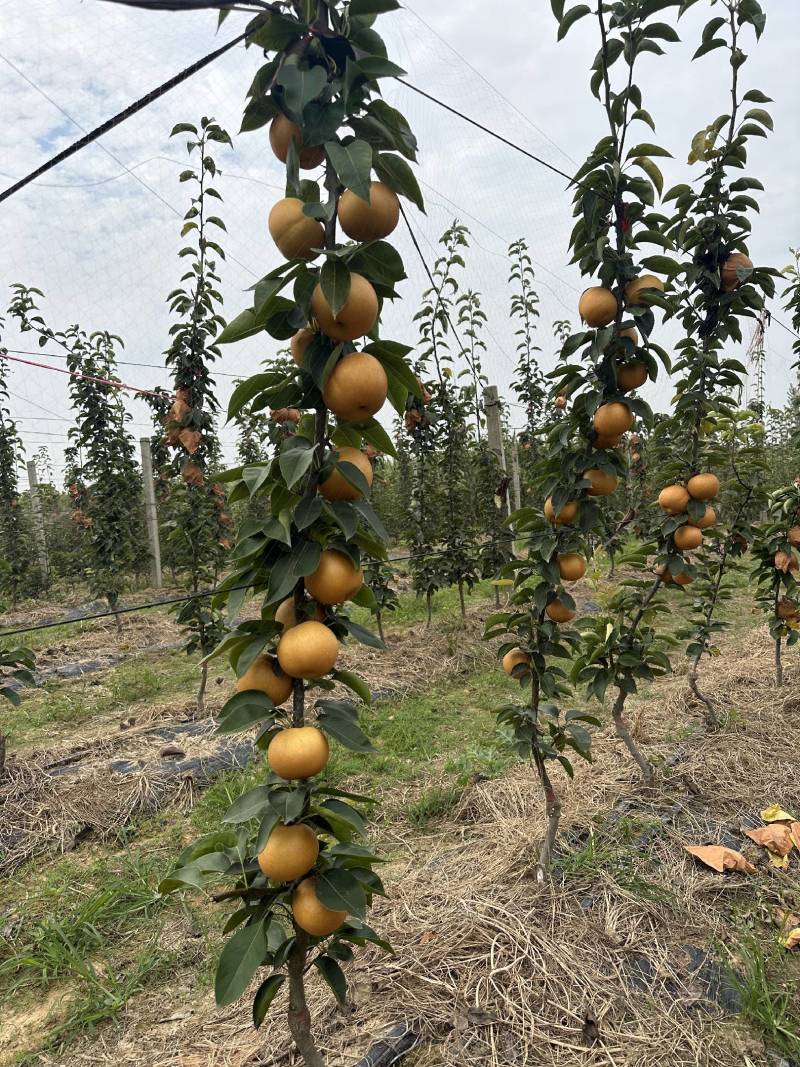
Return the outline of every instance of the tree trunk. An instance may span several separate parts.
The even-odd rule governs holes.
[[[775,642],[775,663],[776,685],[777,687],[781,687],[783,682],[783,673],[781,653],[782,653],[782,638],[778,637]]]
[[[197,712],[200,717],[204,716],[205,706],[204,700],[208,676],[208,662],[204,661],[201,666],[201,676],[200,683],[197,695]]]
[[[533,756],[544,794],[547,823],[545,834],[541,847],[536,872],[536,881],[542,883],[548,875],[551,866],[553,847],[559,824],[561,811],[561,804],[548,775],[544,760],[538,752],[534,749]]]
[[[465,622],[466,620],[466,613],[464,593],[463,582],[462,580],[459,580],[458,585],[459,596],[462,621]]]
[[[623,716],[624,705],[626,696],[622,691],[618,691],[618,695],[612,709],[612,715],[617,735],[622,739],[632,757],[640,769],[645,782],[650,783],[654,776],[654,769],[652,765],[639,749],[632,737]]]
[[[693,694],[705,707],[705,721],[709,729],[718,729],[720,725],[716,707],[711,699],[701,692],[697,683],[700,654],[696,654],[693,659],[688,674],[688,682],[690,690]]]
[[[0,778],[2,777],[5,769],[6,753],[6,738],[4,734],[0,732]]]
[[[495,584],[494,588],[495,600],[495,606],[499,608],[500,606],[500,597],[499,586]]]
[[[382,614],[380,610],[375,611],[376,624],[381,641],[385,644],[386,640],[382,622]]]
[[[287,967],[289,978],[289,1002],[287,1015],[289,1028],[293,1039],[306,1067],[325,1067],[324,1061],[317,1048],[312,1034],[310,1013],[306,1002],[304,980],[304,972],[308,953],[309,935],[299,928],[296,933],[295,943],[288,958]]]
[[[429,589],[426,594],[427,612],[427,626],[430,627],[432,620],[432,593]]]

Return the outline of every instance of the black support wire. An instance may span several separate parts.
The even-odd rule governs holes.
[[[131,104],[122,111],[87,133],[65,149],[48,160],[39,167],[0,193],[0,203],[6,200],[36,179],[49,171],[134,115],[246,39],[247,31],[198,60]],[[4,61],[14,69],[19,70],[3,55]]]

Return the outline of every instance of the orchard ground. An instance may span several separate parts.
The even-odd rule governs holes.
[[[780,947],[774,909],[800,912],[797,856],[780,872],[742,830],[760,824],[759,811],[775,802],[796,814],[799,808],[800,665],[789,651],[785,686],[774,689],[771,646],[744,576],[725,613],[732,624],[716,657],[705,661],[700,686],[717,701],[726,724],[709,735],[685,685],[685,661],[630,702],[629,718],[637,740],[660,767],[656,785],[645,789],[610,727],[596,732],[593,764],[577,767],[574,781],[558,775],[564,808],[551,883],[538,885],[533,875],[544,819],[533,771],[512,759],[491,710],[514,696],[516,683],[503,675],[479,633],[495,601],[489,584],[477,588],[462,630],[456,589],[437,593],[433,628],[424,628],[424,603],[405,593],[388,626],[389,652],[350,647],[346,654],[378,692],[364,715],[379,755],[366,758],[334,746],[328,781],[383,797],[371,830],[388,862],[382,874],[390,895],[378,903],[371,922],[394,945],[394,956],[370,950],[347,967],[352,997],[344,1010],[311,978],[312,1008],[330,1067],[350,1066],[398,1022],[416,1031],[419,1043],[403,1062],[411,1067],[487,1065],[791,1064],[800,1062],[800,957]],[[195,719],[196,664],[174,648],[179,632],[164,608],[125,618],[120,636],[109,619],[30,633],[45,671],[82,662],[92,668],[80,677],[51,676],[16,709],[3,709],[11,766],[0,795],[3,810],[0,912],[0,1063],[263,1067],[294,1062],[278,1011],[257,1033],[251,1026],[248,1000],[216,1010],[212,986],[223,906],[200,895],[161,899],[155,888],[183,844],[217,828],[231,800],[262,777],[262,757],[245,766],[248,737],[216,738],[212,718]],[[755,875],[713,873],[687,856],[683,845],[713,843],[739,849],[757,866]],[[577,589],[584,612],[603,602],[611,588],[593,570]],[[222,663],[213,671],[207,712],[218,711],[232,685]],[[676,629],[687,614],[690,596],[670,590]],[[19,619],[24,626],[47,614],[46,605]],[[240,747],[220,757],[222,739]]]

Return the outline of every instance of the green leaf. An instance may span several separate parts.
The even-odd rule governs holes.
[[[345,146],[333,141],[325,142],[325,150],[342,184],[364,200],[369,202],[370,180],[372,165],[372,148],[364,141],[356,139]]]
[[[171,137],[181,133],[191,133],[196,136],[198,133],[197,129],[192,123],[182,122],[176,124],[171,131],[170,136]]]
[[[764,126],[770,130],[774,130],[774,124],[772,119],[768,112],[761,108],[753,108],[746,112],[743,119],[752,119]]]
[[[641,263],[649,270],[659,274],[664,274],[670,277],[674,276],[682,269],[680,263],[668,257],[656,255],[643,258]]]
[[[253,309],[245,309],[223,328],[215,340],[215,344],[228,344],[257,334],[263,329],[263,325],[259,323]]]
[[[249,42],[267,51],[282,51],[295,41],[300,38],[307,28],[303,23],[275,12],[270,12],[266,14],[259,15],[260,27],[249,37]]]
[[[752,89],[745,93],[742,100],[757,103],[767,103],[772,102],[772,99],[758,89]]]
[[[665,149],[654,144],[646,143],[642,143],[630,149],[626,155],[626,159],[631,159],[635,157],[646,156],[656,156],[672,158],[672,154]]]
[[[398,0],[351,0],[349,11],[351,17],[357,17],[377,15],[399,9],[400,5]]]
[[[322,712],[317,721],[317,725],[327,734],[336,740],[346,748],[351,751],[363,753],[371,753],[376,751],[366,735],[356,721],[327,712]]]
[[[313,461],[315,452],[313,447],[306,439],[295,436],[287,440],[282,447],[279,459],[279,467],[288,487],[292,488],[308,471]]]
[[[241,795],[229,808],[222,820],[223,822],[234,824],[246,822],[254,818],[261,817],[269,804],[270,787],[262,785],[253,788]]]
[[[367,705],[371,704],[372,697],[369,687],[364,680],[352,672],[347,670],[335,670],[331,673],[333,678],[345,685],[358,695],[363,701]]]
[[[344,974],[338,963],[330,955],[323,955],[315,958],[314,963],[322,976],[333,992],[338,1003],[342,1006],[346,1004],[347,988],[347,982]]]
[[[562,40],[566,35],[571,27],[580,19],[586,15],[591,14],[591,10],[585,3],[574,7],[567,11],[560,22],[557,36],[557,40]]]
[[[405,197],[417,206],[420,211],[425,212],[424,201],[417,179],[408,162],[399,155],[382,152],[375,152],[373,159],[373,166],[378,178],[393,189],[397,193]]]
[[[329,258],[323,265],[320,272],[320,285],[334,317],[340,312],[349,297],[351,280],[350,270],[342,260],[337,258]]]
[[[364,56],[358,62],[358,69],[369,78],[373,80],[383,77],[402,77],[408,73],[396,64],[383,57],[377,56]]]
[[[274,708],[273,702],[265,693],[255,690],[247,690],[235,694],[224,706],[221,713],[221,719],[217,728],[217,733],[222,735],[242,731],[263,720],[271,718]],[[266,636],[261,644],[266,643]]]
[[[223,1006],[233,1003],[244,993],[262,962],[266,953],[267,945],[264,925],[262,921],[258,921],[235,932],[226,943],[221,954],[215,978],[215,998],[218,1006]]]
[[[384,651],[386,647],[379,637],[366,628],[348,619],[342,619],[348,633],[361,643],[369,647]]]
[[[658,192],[660,197],[663,190],[664,181],[662,173],[657,165],[650,158],[642,157],[633,160],[632,166],[637,166],[647,174]]]
[[[316,876],[315,888],[317,897],[324,906],[332,910],[341,911],[363,918],[366,912],[366,897],[363,887],[356,877],[348,871],[340,868],[332,868]]]
[[[265,1018],[271,1004],[286,978],[284,974],[273,974],[268,977],[259,987],[255,995],[253,1006],[253,1021],[255,1029],[259,1029]]]
[[[287,109],[295,119],[300,120],[304,109],[307,104],[319,96],[327,84],[327,77],[325,69],[321,65],[316,65],[310,68],[302,68],[295,64],[286,63],[276,79],[276,84],[282,85],[284,92],[284,101]]]

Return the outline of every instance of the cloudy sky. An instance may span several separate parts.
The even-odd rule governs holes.
[[[236,134],[244,95],[260,56],[241,46],[0,206],[3,223],[2,289],[17,280],[43,289],[45,318],[56,329],[78,321],[86,330],[108,329],[126,339],[124,353],[120,376],[140,389],[169,384],[161,363],[170,323],[164,297],[177,283],[184,263],[176,258],[187,189],[176,180],[186,158],[183,139],[168,139],[172,124],[210,114]],[[4,187],[173,74],[239,32],[248,16],[233,12],[217,35],[214,13],[155,14],[90,0],[0,0],[0,82],[4,119],[0,129],[0,186]],[[393,58],[407,69],[410,81],[568,173],[604,132],[604,114],[589,92],[587,73],[598,44],[594,20],[586,19],[557,45],[549,0],[413,0],[404,10],[380,20]],[[432,264],[438,238],[454,216],[466,223],[472,235],[461,287],[479,290],[488,316],[486,373],[510,399],[515,340],[509,316],[507,244],[525,236],[535,262],[541,311],[540,342],[545,367],[553,363],[552,321],[567,318],[576,323],[576,300],[585,283],[565,261],[571,218],[570,198],[558,176],[395,83],[385,83],[387,98],[407,114],[420,142],[419,176],[427,201],[427,216],[411,213],[425,256]],[[775,135],[752,145],[748,170],[766,186],[750,249],[755,262],[783,267],[800,239],[798,199],[800,78],[796,61],[798,0],[769,0],[767,31],[759,45],[748,40],[744,82],[774,97]],[[674,154],[664,165],[667,186],[687,178],[686,154],[692,135],[726,108],[728,85],[721,51],[689,63],[711,4],[702,0],[678,26],[683,41],[662,57],[645,57],[638,80],[658,128],[657,140]],[[282,168],[270,153],[264,130],[235,137],[235,150],[219,149],[229,259],[222,272],[228,316],[247,305],[246,288],[280,261],[266,231],[267,212],[282,190]],[[12,405],[30,455],[46,444],[58,476],[70,423],[65,376],[17,364],[11,374]],[[413,344],[416,332],[411,320],[427,280],[406,233],[395,234],[407,268],[403,303],[386,315],[385,335]],[[275,346],[266,336],[228,348],[218,368],[218,393],[224,405],[234,377],[252,373]],[[780,405],[791,374],[791,335],[774,324],[767,337],[768,399]],[[7,323],[2,340],[20,355],[37,346]],[[148,411],[141,401],[128,400],[137,437],[149,431]],[[648,399],[663,409],[670,400],[667,380],[651,387]],[[234,434],[224,429],[225,459],[234,460]],[[520,423],[521,411],[509,408],[510,424]],[[62,366],[63,359],[31,357]]]

